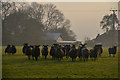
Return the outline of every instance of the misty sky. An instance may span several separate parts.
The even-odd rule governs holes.
[[[107,14],[110,14],[111,13],[110,10],[112,8],[118,9],[118,3],[116,2],[73,2],[75,3],[71,2],[56,2],[52,3],[55,4],[60,11],[65,15],[66,19],[69,19],[71,22],[71,28],[77,36],[77,40],[84,41],[85,36],[86,37],[90,37],[91,39],[95,38],[98,33],[102,34],[103,32],[103,30],[101,30],[100,25],[100,21],[101,21],[103,16]]]

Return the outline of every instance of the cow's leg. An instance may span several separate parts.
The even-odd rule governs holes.
[[[30,60],[30,56],[28,56],[28,60]]]
[[[34,60],[34,56],[32,56],[33,61]]]
[[[63,58],[64,57],[61,57],[61,61]]]
[[[54,59],[54,57],[52,56],[53,61]]]
[[[88,58],[86,58],[86,61],[88,61]]]
[[[39,58],[40,60],[40,56],[39,54]]]
[[[92,58],[92,61],[94,61],[94,58]]]
[[[89,58],[91,59],[92,62],[93,60],[93,58]]]
[[[60,62],[62,59],[63,58],[60,58]]]
[[[83,58],[79,57],[79,61],[83,60],[81,59]]]
[[[96,58],[94,58],[94,63],[96,60]]]
[[[115,57],[115,54],[113,54],[113,57]]]
[[[54,57],[52,55],[52,60],[54,60]]]
[[[101,58],[101,53],[99,55]]]
[[[52,55],[52,59],[53,61],[53,57]]]
[[[93,58],[91,56],[90,60],[93,61]]]
[[[53,60],[57,59],[55,58],[57,57],[53,57]]]
[[[111,54],[108,55],[111,56]]]
[[[72,60],[73,61],[74,61],[73,57]]]
[[[95,61],[95,58],[93,58],[93,61]]]
[[[36,61],[39,59],[37,58],[39,57],[35,56]]]
[[[45,54],[45,61],[47,57]]]
[[[87,58],[85,58],[85,61],[87,61]]]
[[[81,61],[81,57],[80,56],[79,61]]]
[[[85,63],[85,58],[83,58],[83,59]]]
[[[86,58],[84,58],[84,61],[86,61]]]
[[[67,56],[66,57],[67,59]]]

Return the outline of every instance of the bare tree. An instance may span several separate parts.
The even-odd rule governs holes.
[[[12,14],[17,11],[22,10],[24,10],[22,9],[26,7],[26,5],[29,5],[23,2],[22,3],[16,2],[18,3],[13,2],[9,3],[11,2],[2,2],[2,20],[6,19],[8,15],[9,16],[11,14]]]
[[[36,3],[37,2],[32,2],[30,7],[28,8],[29,16],[33,18],[38,20],[39,22],[43,22],[43,20],[45,13],[44,9],[44,5]]]
[[[61,23],[64,21],[64,17],[63,13],[61,13],[57,8],[56,10],[56,6],[52,4],[46,4],[44,5],[45,9],[45,13],[46,13],[45,19],[43,23],[46,27],[45,29],[48,30],[52,28],[56,28],[60,27]]]

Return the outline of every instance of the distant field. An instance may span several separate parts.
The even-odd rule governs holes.
[[[108,52],[106,48],[104,48],[104,52],[101,57],[100,56],[96,62],[94,62],[90,61],[90,60],[86,62],[82,61],[80,62],[78,58],[77,59],[76,61],[72,62],[70,58],[68,59],[64,58],[62,61],[52,60],[51,56],[49,54],[47,60],[44,60],[44,58],[42,58],[42,54],[38,61],[28,60],[26,56],[22,54],[22,48],[23,47],[19,46],[17,48],[17,53],[14,55],[5,55],[4,51],[5,49],[5,47],[3,47],[2,60],[2,77],[5,78],[57,78],[55,77],[62,78],[118,78],[118,55],[117,53],[116,57],[110,57],[108,56]]]

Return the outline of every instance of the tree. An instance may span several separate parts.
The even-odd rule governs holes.
[[[20,9],[22,10],[29,7],[26,6],[30,6],[28,4],[24,2],[19,2],[21,3],[17,2],[18,3],[12,2],[2,2],[2,20],[5,21],[3,20],[7,18],[7,15],[8,17],[11,13],[12,14]]]
[[[39,21],[39,22],[43,22],[43,19],[45,15],[44,6],[44,5],[36,3],[37,2],[33,2],[32,1],[31,6],[30,5],[26,11],[30,17],[31,17]]]
[[[9,10],[11,7],[13,5],[7,2],[2,2],[2,19],[5,19],[10,13],[9,14]]]
[[[42,23],[47,27],[44,29],[48,30],[53,28],[57,29],[56,28],[60,27],[60,26],[65,19],[63,13],[61,13],[57,8],[56,10],[56,6],[52,4],[46,4],[44,5],[45,9],[44,8],[46,15],[44,18],[46,20]]]
[[[100,27],[104,30],[105,29],[107,33],[109,30],[115,30],[117,27],[118,23],[118,19],[116,14],[112,14],[108,15],[105,15],[100,23]]]
[[[76,35],[74,33],[72,30],[70,30],[71,25],[69,20],[67,19],[65,19],[64,14],[56,8],[56,6],[52,4],[39,4],[34,2],[34,3],[29,4],[25,3],[15,3],[12,5],[10,5],[14,3],[5,3],[3,3],[7,5],[5,5],[2,10],[5,10],[1,13],[6,16],[2,20],[3,28],[3,36],[4,34],[3,40],[4,44],[11,43],[8,41],[14,42],[12,41],[17,41],[18,43],[16,44],[22,44],[22,42],[26,42],[26,41],[30,42],[34,42],[38,41],[39,42],[41,38],[40,35],[41,37],[44,33],[49,32],[57,33],[61,33],[64,38],[64,40],[75,40]],[[5,6],[8,6],[7,9],[6,10]],[[8,5],[9,5],[11,6],[9,7]]]
[[[40,43],[39,42],[41,39],[41,37],[40,37],[43,33],[43,28],[44,28],[43,24],[38,21],[35,19],[31,18],[26,14],[22,12],[18,11],[19,12],[16,12],[12,14],[9,15],[5,20],[3,24],[3,36],[4,34],[3,39],[3,45],[6,45],[11,43],[12,44],[21,45],[25,42],[26,42],[34,44]]]
[[[30,13],[30,17],[31,15],[33,19],[34,18],[40,21],[44,26],[44,32],[54,32],[52,33],[57,32],[62,33],[62,36],[65,36],[66,34],[67,39],[66,37],[65,40],[73,40],[74,38],[74,41],[76,36],[72,30],[70,30],[71,24],[70,25],[70,20],[66,19],[65,18],[64,14],[60,11],[58,10],[54,4],[43,4],[45,5],[36,3],[31,3],[31,7],[28,8],[28,11],[26,10],[27,13]],[[64,32],[65,34],[63,34]]]

